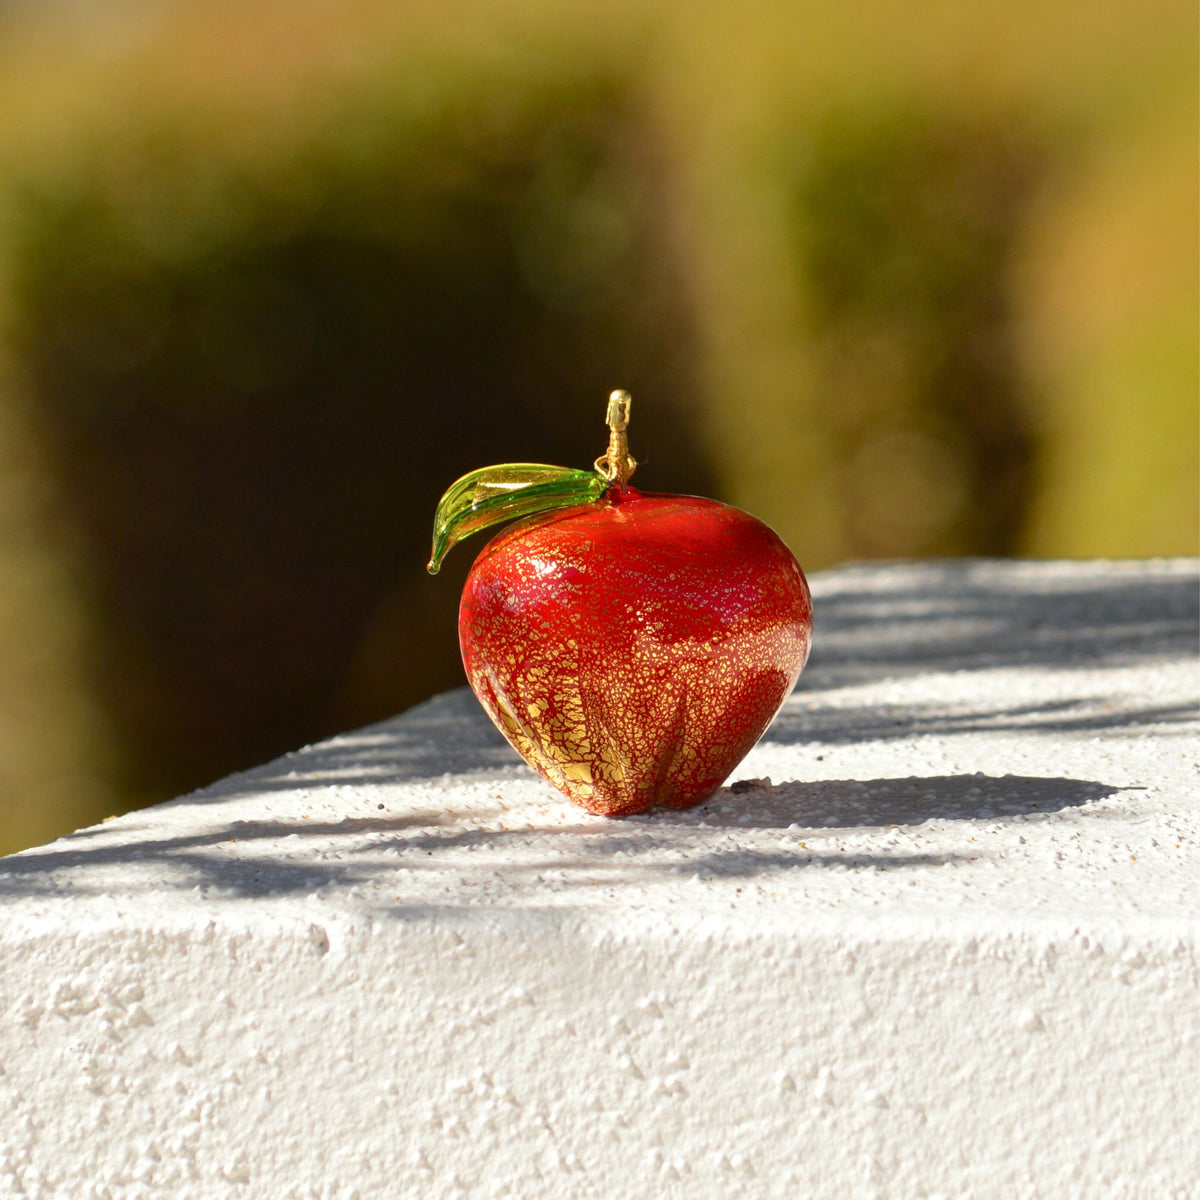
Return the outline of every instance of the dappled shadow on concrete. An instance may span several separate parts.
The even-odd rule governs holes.
[[[869,780],[760,782],[749,790],[724,789],[705,804],[687,811],[662,811],[642,817],[520,829],[465,828],[437,810],[336,821],[244,820],[215,824],[201,832],[154,837],[154,823],[124,829],[120,842],[97,843],[89,830],[0,862],[0,896],[197,890],[235,898],[279,896],[364,886],[386,878],[386,892],[394,893],[396,867],[415,873],[444,870],[451,885],[446,903],[455,904],[502,874],[505,882],[539,884],[547,871],[562,877],[564,887],[606,886],[676,875],[751,876],[767,871],[835,866],[876,871],[945,865],[954,854],[822,851],[748,841],[732,850],[713,845],[713,829],[817,835],[820,831],[915,826],[931,821],[1002,820],[1094,804],[1126,789],[1089,780],[977,774]],[[498,805],[495,811],[475,814],[485,820],[506,812]]]
[[[1144,564],[1028,564],[978,560],[899,564],[882,573],[878,566],[843,568],[830,574],[826,589],[815,579],[813,655],[798,690],[845,686],[936,671],[959,671],[1010,667],[1081,668],[1114,667],[1196,656],[1200,647],[1200,579],[1191,564],[1172,565],[1156,575]]]
[[[336,787],[371,786],[493,773],[520,766],[521,760],[496,729],[466,686],[424,702],[399,717],[351,732],[314,747],[306,748],[254,769],[229,778],[186,797],[186,803],[201,803],[280,791],[293,792]]]
[[[1024,821],[1101,802],[1128,787],[1092,779],[970,774],[740,783],[693,810],[614,820],[585,817],[562,802],[538,803],[541,824],[510,795],[515,779],[527,789],[530,776],[464,687],[421,705],[401,718],[359,730],[222,782],[166,808],[125,817],[118,825],[81,831],[46,847],[0,861],[0,896],[170,892],[250,899],[360,889],[377,911],[382,890],[420,912],[469,904],[514,905],[515,887],[613,887],[681,873],[720,876],[830,866],[877,870],[915,870],[949,861],[933,832],[919,852],[891,853],[883,841],[849,858],[837,844],[840,830],[867,831],[966,821]],[[1006,697],[1004,687],[956,690],[957,699],[873,703],[835,690],[901,675],[1014,667],[1057,671],[1183,661],[1197,653],[1198,587],[1189,564],[1154,567],[956,562],[843,569],[818,580],[814,661],[764,742],[779,745],[862,745],[927,735],[1014,733],[1054,740],[1090,734],[1118,737],[1179,732],[1194,715],[1191,705],[1145,691],[1143,701],[1103,694],[1110,685],[1101,672],[1079,677],[1079,688]],[[306,807],[319,798],[352,814],[340,821],[303,820]],[[457,818],[439,808],[461,784],[472,796]],[[436,882],[439,901],[399,877]],[[252,819],[234,821],[225,804]],[[824,840],[817,852],[801,845]]]
[[[763,742],[788,745],[817,744],[849,744],[928,736],[991,732],[1068,733],[1137,733],[1151,726],[1193,725],[1199,714],[1196,705],[1183,703],[1119,707],[1106,697],[1088,697],[1004,707],[997,709],[951,707],[911,703],[899,705],[804,707],[793,704],[783,709],[764,737]]]

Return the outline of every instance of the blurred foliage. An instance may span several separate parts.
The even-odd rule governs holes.
[[[1116,0],[1102,14],[1070,0],[990,10],[889,3],[838,18],[815,4],[554,6],[510,0],[470,19],[456,6],[249,3],[128,4],[67,28],[64,6],[0,14],[0,601],[0,851],[15,849],[118,809],[163,798],[338,729],[387,715],[462,680],[455,641],[456,599],[473,547],[456,550],[436,581],[422,574],[435,502],[456,475],[488,463],[535,460],[584,467],[604,448],[603,400],[614,385],[632,390],[641,486],[720,495],[772,522],[810,570],[850,557],[926,554],[1194,554],[1197,536],[1195,13]]]
[[[1025,208],[1038,176],[1039,147],[1006,128],[900,109],[879,116],[861,112],[825,120],[802,142],[795,186],[793,223],[803,278],[807,281],[814,361],[851,544],[869,556],[902,557],[924,554],[1012,554],[1017,548],[1029,505],[1032,439],[1022,407],[1007,283]]]

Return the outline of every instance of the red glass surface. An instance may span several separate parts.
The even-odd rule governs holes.
[[[482,550],[467,578],[460,608],[459,633],[464,664],[471,686],[496,725],[527,762],[569,798],[592,812],[613,816],[695,805],[714,793],[763,733],[791,690],[808,656],[811,631],[811,596],[799,564],[773,530],[744,512],[708,499],[612,490],[597,502],[533,517],[509,527]]]

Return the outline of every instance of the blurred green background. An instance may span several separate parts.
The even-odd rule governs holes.
[[[422,572],[438,495],[464,470],[509,459],[586,466],[604,449],[604,398],[618,385],[636,396],[632,441],[643,488],[714,494],[774,524],[810,571],[852,558],[938,555],[1143,556],[1198,551],[1197,16],[1194,5],[1163,0],[1014,3],[580,3],[178,2],[49,3],[0,9],[0,853],[189,789],[324,735],[391,714],[462,680],[455,638],[457,592],[474,552],[468,543],[435,580]]]

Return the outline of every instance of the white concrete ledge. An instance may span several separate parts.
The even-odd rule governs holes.
[[[0,862],[0,1197],[598,1197],[1193,1197],[1200,1194],[1200,898],[1196,563],[966,563],[847,568],[817,576],[815,654],[794,696],[730,788],[697,810],[608,822],[572,808],[518,762],[462,691],[150,811],[138,812]]]

